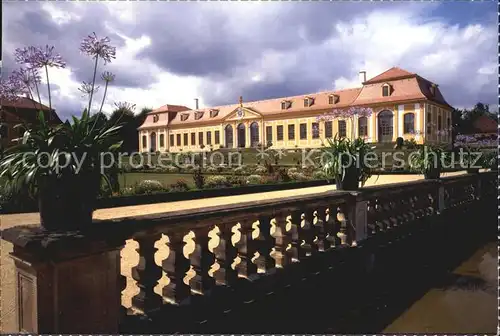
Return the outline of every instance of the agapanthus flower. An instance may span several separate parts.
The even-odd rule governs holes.
[[[111,60],[116,58],[116,48],[110,45],[110,39],[107,37],[99,39],[94,31],[93,35],[89,35],[88,37],[84,38],[81,43],[80,50],[82,53],[86,54],[95,58],[99,57],[104,60],[105,64],[111,62]]]
[[[66,64],[59,53],[55,52],[55,47],[46,45],[45,48],[37,47],[33,47],[33,46],[21,49],[16,49],[15,56],[17,62],[21,64],[26,64],[32,68],[40,68],[45,66],[59,68],[65,68]]]
[[[24,88],[22,83],[16,80],[11,76],[6,80],[0,78],[0,100],[4,100],[14,102],[19,100],[21,95],[26,92]]]
[[[24,84],[26,88],[31,88],[35,86],[37,84],[41,83],[41,77],[39,74],[38,69],[34,68],[34,69],[21,68],[13,71],[11,75],[12,80],[19,82]]]
[[[15,56],[15,61],[19,64],[25,65],[31,68],[31,67],[35,67],[35,65],[39,59],[40,49],[36,47],[32,46],[28,47],[15,49],[14,58]]]
[[[83,93],[83,96],[90,95],[91,93],[95,93],[98,91],[99,87],[100,86],[94,86],[93,88],[91,83],[87,83],[84,81],[78,89],[79,91]]]
[[[115,77],[116,76],[112,73],[108,71],[104,71],[101,76],[102,80],[103,80],[108,83],[114,81]]]
[[[115,102],[114,104],[117,109],[122,110],[134,111],[136,107],[136,104],[132,104],[127,102]]]

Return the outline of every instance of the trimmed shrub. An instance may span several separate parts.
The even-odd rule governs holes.
[[[297,172],[297,173],[288,174],[292,180],[299,181],[304,181],[308,180],[308,178],[305,174]]]
[[[171,173],[175,173],[179,171],[179,168],[171,165],[169,165],[164,168],[165,173],[166,172]]]
[[[211,175],[213,176],[208,176],[205,181],[205,186],[208,188],[219,188],[228,186],[228,182],[225,176],[219,175]]]
[[[299,173],[299,169],[297,168],[289,168],[287,171],[287,173],[290,177],[294,174]]]
[[[226,178],[228,186],[242,186],[246,184],[246,182],[244,178],[240,176],[227,176]]]
[[[210,166],[208,167],[204,170],[208,173],[214,173],[218,172],[218,169],[217,168],[213,166]]]
[[[174,183],[169,185],[169,188],[170,190],[175,192],[180,191],[188,191],[189,189],[187,182],[181,179],[179,179]]]
[[[260,175],[251,175],[247,177],[246,182],[248,184],[261,184],[262,182],[262,176]]]
[[[268,173],[266,172],[268,172],[266,167],[262,166],[258,166],[254,169],[254,173],[259,175],[266,174]]]
[[[318,180],[325,180],[327,177],[325,173],[323,171],[319,170],[318,171],[314,171],[312,174],[313,179]]]
[[[162,184],[160,181],[154,180],[144,180],[140,182],[134,187],[135,194],[149,194],[166,191],[166,189]]]
[[[234,174],[241,174],[245,173],[245,169],[244,166],[239,166],[232,169],[232,170]]]

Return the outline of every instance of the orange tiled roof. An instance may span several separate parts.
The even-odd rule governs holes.
[[[328,109],[329,108],[341,108],[351,105],[358,95],[362,88],[349,89],[336,91],[331,91],[288,97],[283,97],[257,101],[249,102],[243,102],[243,107],[254,111],[264,116],[269,115],[298,112],[304,112]],[[170,125],[183,125],[196,124],[203,121],[218,121],[222,120],[238,108],[240,104],[231,104],[200,109],[196,110],[183,111],[177,114],[175,118],[171,121]],[[329,104],[329,95],[338,95],[338,102],[335,104]],[[286,101],[291,102],[291,107],[285,110],[281,110],[281,102]],[[308,107],[304,106],[304,98],[313,98],[313,104]],[[196,112],[204,112],[198,119],[194,118]],[[218,110],[215,116],[211,116],[210,110],[214,111]],[[183,118],[188,115],[186,119]]]
[[[496,133],[498,129],[498,122],[492,118],[489,117],[485,115],[484,115],[477,118],[473,125],[476,132],[477,133]]]
[[[411,73],[407,71],[397,67],[392,67],[386,71],[364,82],[363,84],[370,84],[388,80],[406,77],[410,77],[416,75],[413,73]]]
[[[363,83],[364,87],[333,91],[329,91],[289,97],[283,97],[250,102],[243,102],[243,107],[254,111],[263,116],[280,115],[297,112],[315,112],[319,113],[325,110],[350,106],[362,105],[402,103],[406,101],[432,101],[452,108],[443,97],[437,85],[434,87],[434,94],[430,91],[433,83],[415,74],[399,68],[394,67]],[[141,128],[171,125],[193,126],[205,122],[220,122],[236,110],[241,104],[234,104],[210,107],[196,110],[192,110],[184,106],[174,105],[165,105],[150,113],[167,112],[174,112],[171,117],[158,120],[154,123],[148,119]],[[382,88],[387,82],[391,87],[391,95],[382,97]],[[310,106],[304,106],[304,98],[312,98],[314,103]],[[330,95],[336,95],[338,99],[335,104],[330,104],[329,99]],[[286,109],[282,109],[280,104],[284,101],[290,102],[291,106]]]
[[[18,101],[14,102],[5,100],[0,100],[0,105],[8,107],[22,108],[25,109],[35,109],[35,105],[37,110],[49,110],[49,107],[42,104],[40,104],[34,100],[31,99],[26,97],[20,97]]]

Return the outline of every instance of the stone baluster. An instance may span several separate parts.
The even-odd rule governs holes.
[[[122,305],[121,302],[121,298],[123,291],[125,291],[127,287],[127,277],[123,275],[120,273],[118,276],[118,283],[120,294],[120,302],[119,313],[120,321],[122,324],[125,320],[129,312],[129,309]],[[122,257],[120,252],[120,260],[119,262],[121,266],[123,263],[124,258]]]
[[[306,209],[301,215],[301,224],[299,230],[299,238],[305,242],[302,246],[302,249],[305,256],[310,256],[316,251],[314,241],[314,232],[312,226],[312,222],[313,218],[311,210]]]
[[[368,199],[367,210],[367,225],[368,233],[367,231],[368,236],[371,236],[376,234],[377,230],[377,224],[376,226],[377,218],[377,212],[375,208],[375,203],[376,203],[374,199],[370,199],[369,201]]]
[[[335,237],[337,224],[336,221],[336,208],[330,206],[325,209],[325,219],[324,223],[325,239],[325,249],[329,249],[335,247],[336,239],[336,235]],[[331,210],[334,209],[334,211]]]
[[[290,233],[286,231],[286,223],[287,225],[286,215],[280,213],[275,216],[274,220],[276,229],[274,233],[275,243],[274,251],[273,256],[277,268],[283,268],[290,264],[291,259],[290,253],[286,250],[291,241]]]
[[[340,224],[340,228],[338,233],[337,234],[337,235],[340,240],[340,244],[343,245],[347,245],[348,243],[348,225],[349,225],[346,213],[341,205],[337,209],[337,220],[338,220]]]
[[[266,273],[275,267],[275,263],[274,259],[270,255],[274,244],[274,240],[270,233],[271,225],[271,218],[268,216],[263,216],[259,218],[259,234],[256,240],[256,247],[259,257],[255,261],[258,271]]]
[[[237,255],[237,249],[232,244],[231,240],[233,233],[231,230],[234,224],[223,224],[219,226],[218,238],[219,236],[219,243],[214,250],[216,260],[220,267],[214,272],[214,277],[217,285],[229,286],[234,285],[238,278],[237,271],[232,268],[232,265]]]
[[[291,223],[291,228],[290,232],[291,238],[291,254],[292,262],[299,262],[305,259],[306,255],[305,256],[305,251],[302,245],[302,240],[303,234],[301,234],[302,230],[301,225],[301,221],[302,216],[301,211],[292,211],[289,220]]]
[[[376,219],[377,232],[381,232],[385,231],[384,218],[384,213],[382,204],[383,200],[381,200],[378,196],[375,201],[374,210],[375,208],[376,217],[375,215]]]
[[[146,315],[161,308],[162,302],[162,297],[153,291],[162,275],[162,270],[155,262],[154,255],[158,249],[154,245],[161,238],[161,234],[154,234],[135,237],[135,240],[138,242],[139,246],[136,250],[139,254],[139,262],[137,266],[133,267],[132,272],[132,278],[137,281],[137,285],[139,288],[139,293],[132,298],[132,305],[133,309],[138,311],[143,314]]]
[[[206,295],[215,285],[215,279],[209,275],[209,271],[215,260],[214,256],[209,249],[209,242],[210,240],[209,233],[212,227],[206,226],[207,227],[197,228],[193,230],[195,234],[195,248],[189,257],[192,266],[196,274],[189,282],[193,294]]]
[[[238,243],[237,242],[238,256],[241,261],[236,267],[239,276],[249,279],[254,278],[257,274],[257,267],[252,261],[256,251],[256,244],[252,237],[253,229],[253,220],[244,220],[240,221],[241,228],[240,229],[241,237]]]
[[[325,246],[327,243],[325,239],[326,235],[325,234],[325,229],[326,207],[318,207],[318,209],[313,212],[313,226],[315,234],[315,242],[318,251],[323,252],[326,250]]]
[[[187,302],[190,297],[190,287],[184,283],[184,278],[190,267],[189,260],[184,256],[183,249],[185,244],[183,239],[186,234],[184,231],[169,233],[169,241],[167,244],[169,251],[168,257],[163,261],[162,266],[170,281],[163,289],[162,294],[166,301],[172,304],[177,305]]]

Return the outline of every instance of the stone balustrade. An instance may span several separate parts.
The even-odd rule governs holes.
[[[403,237],[432,224],[432,218],[443,216],[452,209],[464,212],[484,200],[496,198],[497,179],[496,172],[365,188],[355,192],[335,191],[305,196],[238,204],[104,221],[97,221],[86,230],[78,232],[46,233],[37,226],[19,226],[2,231],[2,238],[14,244],[12,256],[16,266],[18,331],[36,333],[119,333],[133,316],[143,321],[161,320],[165,315],[172,321],[185,321],[187,315],[190,323],[202,323],[213,313],[230,309],[239,302],[249,302],[260,295],[285,287],[308,272],[332,267],[331,251],[369,248],[370,244],[392,244]],[[128,282],[123,275],[120,251],[128,240],[136,240],[139,261],[131,273],[139,291],[132,298],[130,307],[123,307],[121,297]],[[155,289],[162,277],[169,278],[159,294]],[[154,258],[160,249],[165,252],[159,265]]]

